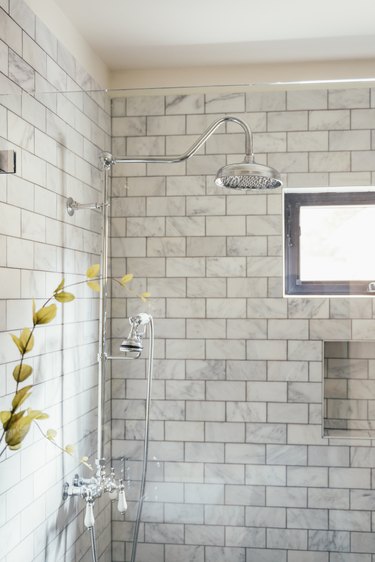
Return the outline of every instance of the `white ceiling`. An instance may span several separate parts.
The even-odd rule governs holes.
[[[375,0],[269,0],[54,0],[94,50],[112,70],[198,66],[348,59],[375,58]]]

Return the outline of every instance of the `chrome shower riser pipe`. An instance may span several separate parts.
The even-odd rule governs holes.
[[[102,241],[101,256],[100,279],[100,291],[99,338],[98,361],[98,425],[97,448],[97,458],[101,460],[104,456],[104,422],[105,400],[105,386],[107,366],[107,311],[108,289],[108,260],[109,238],[109,184],[110,180],[109,175],[111,169],[111,165],[107,163],[103,154],[102,160],[104,171],[103,204],[102,202]]]

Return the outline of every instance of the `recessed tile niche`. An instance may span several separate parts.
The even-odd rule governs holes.
[[[325,341],[324,346],[323,409],[324,413],[323,424],[323,436],[328,437],[337,437],[350,438],[357,437],[362,439],[375,438],[375,341]]]

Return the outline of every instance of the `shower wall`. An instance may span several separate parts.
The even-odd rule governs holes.
[[[199,154],[187,162],[174,165],[117,165],[113,170],[112,266],[115,274],[134,273],[133,293],[113,293],[112,327],[116,346],[128,332],[127,315],[146,309],[155,317],[156,351],[147,496],[140,533],[138,562],[215,562],[371,562],[375,549],[372,514],[375,502],[373,467],[375,460],[371,442],[321,439],[322,339],[355,340],[375,339],[373,299],[286,299],[282,297],[282,229],[280,192],[233,193],[214,187],[214,172],[226,162],[242,160],[244,138],[239,128],[230,123],[211,138]],[[256,159],[280,170],[286,186],[301,187],[374,185],[375,89],[351,89],[274,91],[224,94],[202,94],[116,98],[112,102],[113,152],[116,156],[182,154],[213,120],[224,114],[237,115],[253,128]],[[114,365],[112,405],[113,429],[113,456],[127,456],[129,512],[126,522],[113,511],[113,561],[128,560],[141,460],[145,407],[145,359]],[[153,295],[148,305],[140,302],[135,294],[146,289]]]
[[[31,324],[32,298],[40,307],[64,277],[66,285],[83,280],[87,266],[97,262],[100,248],[100,217],[93,212],[83,211],[70,218],[65,212],[65,203],[67,195],[85,203],[101,200],[102,176],[98,158],[101,151],[110,148],[110,107],[104,94],[85,94],[84,89],[99,89],[95,82],[21,0],[0,0],[0,149],[15,149],[17,156],[17,174],[0,176],[0,410],[9,410],[15,387],[12,372],[19,355],[9,335]],[[34,428],[25,439],[20,451],[9,452],[0,462],[0,562],[59,561],[90,560],[89,535],[83,532],[83,503],[76,499],[62,503],[62,486],[64,481],[72,481],[75,472],[90,474],[78,461],[83,455],[93,457],[96,451],[97,355],[98,313],[97,300],[84,285],[69,289],[78,296],[74,302],[59,306],[58,316],[52,324],[38,327],[35,334],[35,347],[27,361],[33,366],[33,394],[24,406],[45,410],[51,418],[39,423],[42,430],[57,429],[56,444],[76,444],[72,458],[52,445]],[[100,554],[106,551],[110,561],[110,507],[104,503],[96,506]]]

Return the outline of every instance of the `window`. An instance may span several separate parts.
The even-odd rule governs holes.
[[[285,295],[368,295],[375,292],[375,191],[370,188],[361,188],[357,190],[323,191],[317,189],[313,191],[287,189],[284,193],[284,248],[285,270]]]

